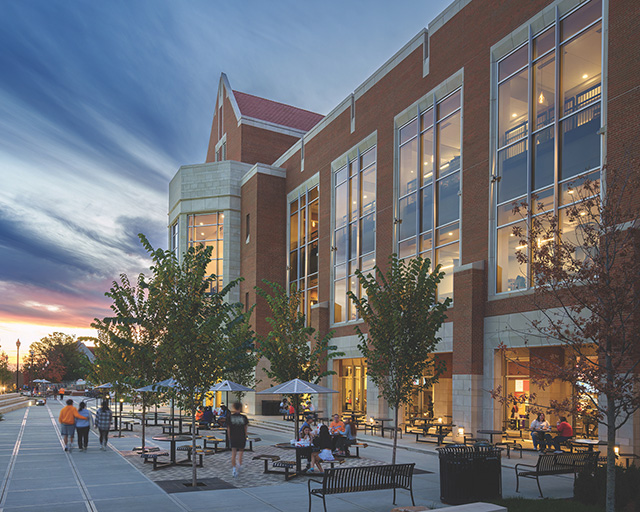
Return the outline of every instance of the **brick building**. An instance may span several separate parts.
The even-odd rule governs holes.
[[[266,279],[303,289],[309,322],[322,332],[335,330],[335,342],[346,356],[331,363],[337,373],[324,383],[340,393],[320,398],[320,409],[330,412],[354,410],[376,418],[390,413],[366,374],[366,365],[358,350],[354,327],[360,320],[345,294],[349,290],[359,293],[354,270],[366,271],[396,252],[402,257],[427,256],[447,273],[438,295],[454,298],[438,351],[448,369],[433,389],[416,390],[414,402],[402,415],[433,415],[472,432],[480,428],[498,428],[513,415],[490,397],[488,391],[500,384],[513,394],[530,392],[528,360],[551,353],[564,358],[563,348],[531,340],[525,346],[523,334],[535,312],[527,311],[528,273],[516,260],[517,241],[512,235],[511,203],[535,193],[559,213],[572,201],[567,185],[584,176],[599,180],[603,162],[614,166],[639,153],[640,83],[637,75],[640,36],[634,28],[640,16],[636,0],[534,0],[527,2],[461,0],[453,3],[326,116],[234,91],[224,73],[220,80],[206,163],[182,166],[171,182],[169,194],[170,247],[181,252],[192,242],[214,245],[211,269],[223,282],[241,276],[245,279],[233,298],[250,305],[256,302],[254,287]],[[538,402],[571,395],[570,385],[559,383],[538,392]],[[619,442],[639,448],[640,419],[619,432]],[[258,301],[254,319],[256,331],[265,332],[265,304]],[[577,430],[596,435],[586,418],[572,418]],[[502,342],[511,349],[517,363],[504,360],[497,349]],[[526,404],[512,414],[526,420]],[[261,413],[261,402],[250,407]]]

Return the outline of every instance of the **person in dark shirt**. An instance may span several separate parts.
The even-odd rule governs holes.
[[[248,427],[248,419],[245,415],[241,414],[242,408],[242,404],[238,402],[233,404],[233,413],[228,417],[227,428],[228,438],[232,452],[231,462],[232,466],[232,475],[236,479],[242,468],[242,460],[245,447]],[[236,465],[236,456],[238,460]]]
[[[205,409],[201,419],[200,420],[200,424],[206,426],[206,428],[209,428],[210,424],[214,422],[214,417],[211,406],[206,406]]]

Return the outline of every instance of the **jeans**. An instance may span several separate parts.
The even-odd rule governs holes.
[[[533,441],[534,449],[537,449],[544,450],[546,446],[545,439],[545,433],[543,432],[532,431],[531,436]]]
[[[78,436],[78,445],[79,449],[86,448],[88,444],[88,438],[90,427],[88,426],[86,427],[76,427],[77,432]]]
[[[108,437],[109,431],[108,429],[106,430],[99,429],[100,439],[100,444],[106,446],[106,445],[108,442]]]
[[[567,441],[567,440],[571,439],[571,437],[561,436],[559,435],[554,438],[553,439],[549,433],[545,437],[548,445],[549,444],[553,444],[556,451],[560,451],[560,444]]]

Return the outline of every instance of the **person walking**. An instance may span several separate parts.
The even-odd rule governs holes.
[[[64,439],[65,447],[65,451],[71,452],[73,448],[73,442],[75,431],[75,420],[78,419],[85,420],[84,416],[79,414],[78,410],[73,405],[73,399],[68,399],[66,403],[67,405],[61,409],[59,416],[60,432]]]
[[[101,408],[97,410],[96,415],[95,424],[99,431],[100,441],[100,448],[102,451],[106,451],[108,440],[108,436],[111,425],[112,419],[112,411],[109,409],[107,400],[102,401]]]
[[[227,426],[229,439],[232,452],[231,460],[233,477],[237,478],[242,468],[243,453],[245,448],[248,428],[248,419],[245,415],[241,414],[242,408],[242,404],[238,402],[233,404],[233,412],[228,418]],[[236,465],[236,455],[238,459]]]
[[[85,452],[87,451],[89,431],[92,425],[92,415],[90,411],[86,408],[86,404],[83,400],[79,405],[78,413],[85,419],[76,418],[76,428],[78,435],[78,446],[80,451]]]

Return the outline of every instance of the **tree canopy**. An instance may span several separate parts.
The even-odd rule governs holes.
[[[431,356],[440,340],[437,334],[446,318],[446,311],[451,301],[450,297],[441,303],[437,298],[437,287],[444,275],[439,266],[430,272],[430,260],[419,257],[407,261],[400,261],[394,253],[391,258],[386,275],[376,265],[373,275],[355,271],[364,292],[361,298],[349,291],[349,295],[368,330],[364,333],[359,326],[355,327],[360,340],[359,348],[367,362],[367,374],[376,385],[395,413],[395,428],[398,428],[398,413],[400,405],[410,402],[416,380],[428,387],[435,383],[444,369],[442,361]],[[391,462],[395,464],[397,439],[395,435]]]
[[[28,353],[23,358],[23,367],[29,371],[29,380],[36,378],[44,378],[52,382],[74,381],[88,376],[91,370],[91,364],[87,356],[79,349],[77,337],[59,332],[53,332],[30,345],[30,351],[33,351],[33,357]]]

